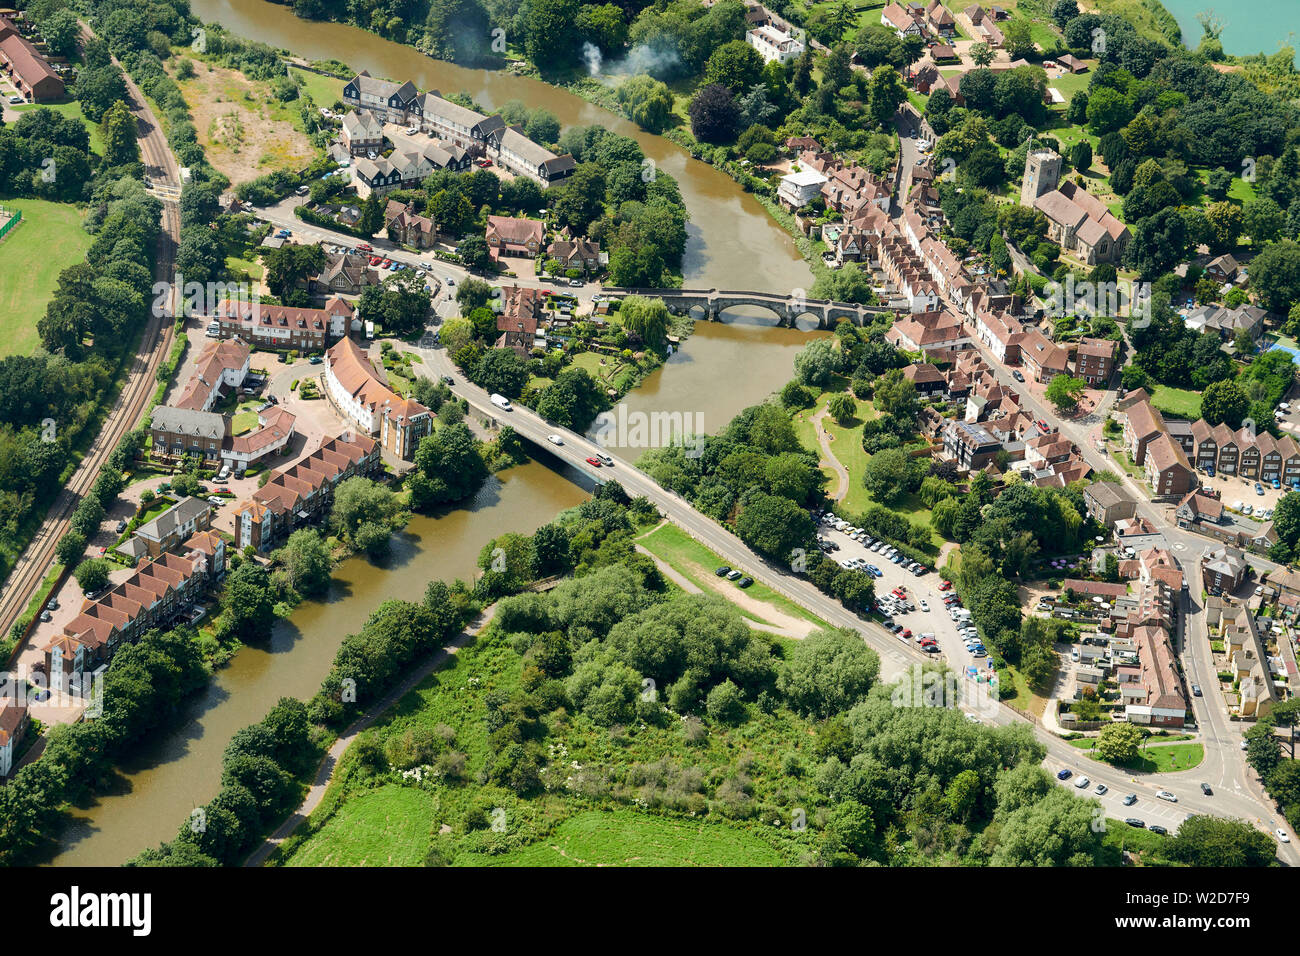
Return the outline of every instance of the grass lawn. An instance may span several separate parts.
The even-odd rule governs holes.
[[[341,100],[344,81],[340,79],[325,76],[312,72],[294,68],[290,68],[289,73],[296,79],[301,81],[300,91],[310,96],[317,108],[330,108],[337,101]]]
[[[1013,666],[1009,664],[997,672],[1002,686],[1011,686],[1016,692],[1014,697],[1004,698],[1005,702],[1022,710],[1032,713],[1041,718],[1046,706],[1046,699],[1035,695],[1030,688],[1027,680],[1024,675]]]
[[[243,408],[233,417],[232,424],[232,433],[237,436],[244,434],[253,430],[258,426],[258,416],[256,410],[247,408]]]
[[[649,815],[625,809],[611,812],[585,811],[561,823],[548,838],[496,857],[476,854],[458,859],[457,864],[499,866],[780,866],[788,863],[783,854],[755,834],[723,824],[689,821]]]
[[[699,579],[699,574],[691,567],[694,565],[711,571],[715,568],[729,562],[692,538],[675,525],[665,523],[655,530],[637,538],[637,543],[658,557],[680,574],[696,583],[706,594],[714,593],[708,583]],[[772,590],[762,583],[756,582],[744,591],[753,599],[767,603],[792,616],[812,622],[820,627],[828,626],[823,621],[797,604]]]
[[[356,796],[344,804],[315,837],[289,859],[288,866],[419,866],[423,864],[435,810],[434,801],[431,795],[417,788],[388,783],[372,792]]]
[[[1156,385],[1152,394],[1152,404],[1163,413],[1192,421],[1200,418],[1200,393],[1190,390],[1174,388],[1162,385]]]
[[[1204,760],[1204,746],[1199,743],[1175,743],[1171,744],[1153,744],[1142,748],[1137,759],[1131,763],[1115,765],[1127,769],[1151,773],[1157,773],[1188,770],[1199,765]],[[1089,758],[1101,762],[1101,757],[1089,751]]]
[[[83,260],[93,238],[81,228],[82,215],[75,207],[36,199],[7,199],[0,202],[5,208],[22,210],[23,219],[0,244],[0,356],[30,354],[40,342],[36,326],[56,288],[58,275],[64,269]]]
[[[92,151],[101,156],[103,155],[104,147],[98,124],[90,122],[84,115],[80,103],[76,100],[67,103],[51,104],[29,104],[11,107],[19,112],[45,108],[50,109],[66,117],[70,117],[80,121],[87,127],[89,134],[89,144]]]

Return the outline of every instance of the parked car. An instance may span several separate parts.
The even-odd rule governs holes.
[[[1057,780],[1065,780],[1072,776],[1073,772],[1068,769],[1061,769],[1057,774]]]
[[[724,565],[715,569],[715,575],[721,577],[722,577],[730,573],[732,569],[728,566]]]
[[[1013,370],[1012,373],[1013,378],[1018,382],[1022,383],[1025,381],[1023,375],[1017,370]]]
[[[1192,684],[1192,691],[1195,697],[1199,697],[1203,696],[1200,688],[1198,684]]]
[[[1094,794],[1099,796],[1104,795],[1108,792],[1108,787],[1103,783],[1098,783],[1094,789]]]
[[[1136,794],[1130,793],[1123,798],[1122,803],[1125,806],[1130,806],[1137,802]]]
[[[738,582],[738,586],[743,589],[751,586],[754,582],[751,577],[745,576]]]
[[[1254,487],[1255,493],[1261,497],[1264,493],[1263,486],[1259,482],[1255,482]]]
[[[1151,824],[1146,828],[1151,832],[1161,835],[1167,835],[1167,829],[1163,826],[1156,824]]]
[[[116,533],[120,535],[126,531],[128,525],[127,520],[123,519],[119,520],[116,526]]]
[[[728,580],[734,581],[742,576],[742,572],[738,570],[731,570],[725,575]]]
[[[49,611],[43,610],[38,617],[41,622],[48,622],[52,620],[52,616]]]
[[[1075,782],[1074,786],[1079,789],[1086,789],[1090,784],[1089,778],[1085,776],[1080,776]]]
[[[1126,818],[1125,821],[1129,826],[1136,828],[1143,829],[1145,828],[1145,824],[1143,820],[1136,818]]]

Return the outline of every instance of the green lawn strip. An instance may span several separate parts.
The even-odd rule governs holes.
[[[423,862],[436,805],[431,795],[417,788],[386,783],[377,789],[354,797],[342,805],[312,841],[308,841],[288,862],[289,866],[420,866]]]
[[[93,238],[82,229],[80,212],[72,206],[34,199],[2,199],[0,203],[4,208],[21,210],[23,218],[0,243],[0,357],[31,354],[40,342],[36,326],[56,288],[58,276],[63,269],[83,261]]]
[[[1142,748],[1137,759],[1130,763],[1113,765],[1124,769],[1152,773],[1176,772],[1191,769],[1199,765],[1204,759],[1204,746],[1200,743],[1176,743],[1160,746],[1154,745]],[[1089,751],[1088,758],[1106,763],[1096,754]]]
[[[698,574],[691,569],[691,563],[710,570],[727,562],[711,550],[696,541],[675,525],[663,524],[657,529],[636,539],[640,544],[675,570],[695,583],[706,593],[714,593],[707,583],[698,580]],[[794,602],[772,590],[761,582],[756,581],[746,592],[755,599],[767,603],[788,614],[813,623],[819,627],[828,627],[824,621]]]
[[[1162,412],[1192,421],[1200,418],[1200,393],[1191,390],[1175,388],[1163,385],[1156,385],[1151,396],[1152,404]]]
[[[475,854],[458,858],[458,865],[520,866],[782,866],[790,861],[757,833],[718,823],[661,817],[630,810],[617,810],[610,812],[584,811],[562,822],[549,837],[506,854],[491,856]]]
[[[297,79],[301,80],[301,91],[310,96],[317,108],[331,108],[336,101],[341,100],[344,81],[339,79],[296,68],[290,68],[289,73]]]

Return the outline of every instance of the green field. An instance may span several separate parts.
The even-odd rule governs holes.
[[[288,866],[422,866],[434,814],[434,802],[429,794],[417,788],[388,784],[347,801],[315,838],[289,860]]]
[[[587,811],[562,822],[548,838],[501,856],[470,855],[456,860],[459,865],[511,866],[779,866],[787,863],[780,852],[755,835],[726,825],[658,817],[631,811],[618,810],[610,812]]]
[[[295,78],[301,81],[301,91],[310,96],[318,108],[330,108],[336,101],[341,100],[344,81],[297,68],[290,68],[289,73]]]
[[[1127,769],[1150,773],[1178,772],[1197,767],[1204,759],[1204,746],[1199,743],[1180,743],[1176,744],[1157,745],[1141,748],[1138,759],[1129,764],[1118,765]],[[1100,762],[1100,757],[1089,751],[1089,758]]]
[[[1174,388],[1162,385],[1156,385],[1152,393],[1152,404],[1164,414],[1193,421],[1200,417],[1200,393],[1190,390]]]
[[[675,525],[665,523],[653,531],[637,539],[637,543],[662,560],[680,574],[696,583],[705,593],[714,593],[708,584],[700,580],[692,565],[711,570],[732,559],[725,559],[692,538]],[[767,603],[788,614],[824,627],[828,626],[810,612],[757,581],[745,592],[753,599]]]
[[[93,238],[81,228],[81,213],[72,206],[33,199],[0,200],[5,209],[17,208],[23,212],[23,222],[14,228],[0,244],[0,352],[0,356],[31,353],[39,343],[37,324],[56,288],[58,275],[64,269],[83,260]]]

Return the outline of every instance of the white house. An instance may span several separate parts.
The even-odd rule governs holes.
[[[776,62],[783,64],[801,55],[805,49],[805,45],[793,36],[772,25],[762,25],[747,32],[746,40],[760,55],[765,63]]]
[[[782,177],[778,190],[778,200],[793,210],[801,208],[811,202],[821,193],[822,186],[827,182],[827,177],[813,170],[803,170],[790,173]]]

